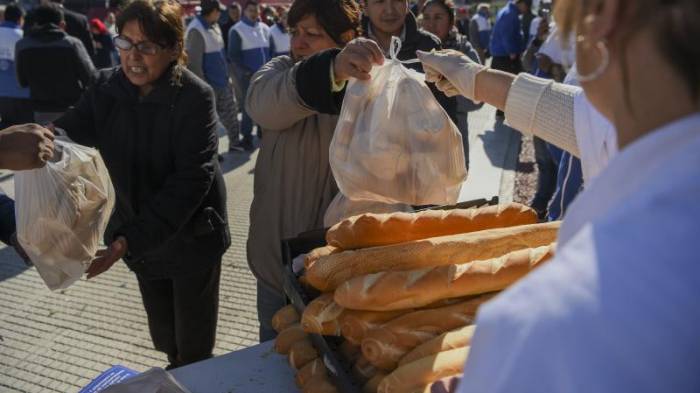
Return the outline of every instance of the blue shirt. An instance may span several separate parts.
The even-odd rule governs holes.
[[[29,89],[20,87],[16,76],[15,53],[15,45],[23,36],[23,32],[21,28],[18,24],[11,22],[0,23],[0,97],[21,98],[29,98]]]
[[[491,35],[490,50],[492,56],[497,56],[502,57],[514,54],[519,55],[524,51],[524,43],[518,9],[514,2],[509,2],[507,6],[503,7],[498,13]]]

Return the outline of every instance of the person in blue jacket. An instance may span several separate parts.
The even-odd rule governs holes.
[[[243,18],[229,30],[228,56],[234,67],[242,93],[244,100],[253,74],[271,59],[270,48],[270,28],[259,20],[259,4],[253,0],[249,0],[243,10]],[[252,135],[253,123],[245,108],[245,105],[241,105],[242,113],[241,131],[242,139],[235,147],[249,151],[253,150]]]
[[[516,74],[522,71],[521,56],[524,50],[524,43],[519,15],[529,9],[530,0],[511,0],[498,12],[495,23],[493,27],[489,49],[493,60],[490,68]],[[503,117],[503,112],[499,110],[497,116]]]

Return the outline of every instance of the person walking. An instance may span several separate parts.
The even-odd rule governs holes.
[[[95,68],[81,41],[67,34],[64,30],[66,25],[61,8],[52,2],[38,7],[32,13],[34,26],[16,45],[16,64],[18,83],[23,87],[29,87],[31,104],[33,109],[35,122],[42,124],[48,123],[59,117],[70,107],[74,105],[92,82],[95,75]]]
[[[230,149],[236,145],[239,132],[239,125],[233,87],[230,82],[227,64],[224,53],[223,38],[217,22],[221,14],[225,9],[218,0],[201,0],[201,13],[193,19],[187,27],[185,44],[188,61],[188,68],[196,75],[205,81],[213,88],[216,98],[216,110],[220,120],[228,133]]]
[[[288,11],[286,8],[282,7],[278,15],[278,21],[270,28],[270,47],[271,57],[275,57],[285,55],[289,55],[290,51],[290,37],[287,24]]]
[[[256,1],[250,0],[245,5],[242,19],[232,27],[229,33],[228,57],[233,64],[243,98],[246,97],[251,78],[262,66],[270,60],[270,28],[259,20],[259,5]],[[231,141],[233,148],[251,152],[254,148],[252,134],[254,124],[243,104],[241,128],[242,139],[236,143]]]
[[[112,37],[104,23],[97,18],[93,18],[90,22],[92,35],[95,41],[95,49],[94,64],[97,69],[108,68],[114,66],[113,59],[113,54],[115,50]]]
[[[477,12],[471,19],[469,27],[470,33],[469,38],[472,45],[477,51],[481,60],[485,61],[489,52],[489,45],[491,37],[492,28],[490,20],[490,4],[482,3],[477,6]]]

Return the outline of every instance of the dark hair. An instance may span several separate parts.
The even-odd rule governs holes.
[[[304,18],[310,15],[314,16],[325,31],[338,45],[343,46],[353,38],[361,35],[361,11],[358,3],[354,0],[294,0],[288,13],[288,25],[293,28]],[[350,37],[347,32],[352,31],[355,36]]]
[[[449,20],[450,26],[454,25],[455,21],[455,8],[454,3],[450,0],[428,0],[424,5],[421,11],[422,13],[429,5],[436,5],[441,7],[447,12]]]
[[[241,9],[241,6],[235,1],[230,4],[229,4],[228,8],[231,9],[237,9],[240,13]]]
[[[182,65],[186,63],[187,58],[184,48],[184,27],[182,19],[182,8],[176,0],[134,0],[127,5],[118,16],[116,22],[117,31],[121,33],[126,23],[137,20],[145,36],[151,41],[167,49],[178,51],[178,64]]]
[[[250,0],[246,2],[243,8],[244,9],[251,5],[259,6],[259,2],[255,0]]]
[[[34,9],[32,13],[32,17],[34,25],[42,25],[53,24],[57,25],[64,21],[64,14],[61,8],[57,4],[50,3],[39,6]]]
[[[20,19],[24,16],[24,11],[19,4],[13,2],[8,4],[5,9],[4,14],[4,20],[15,23],[19,23]]]
[[[696,104],[700,104],[700,46],[697,41],[700,36],[700,0],[626,0],[621,2],[620,9],[624,10],[624,22],[616,29],[620,31],[618,39],[622,48],[632,36],[646,26],[651,26],[655,33],[655,43],[672,67],[674,67],[687,84],[692,97]],[[570,0],[559,0],[555,10],[558,24],[565,37],[574,32],[577,22],[590,4],[590,1]],[[623,81],[627,95],[629,84],[629,77],[625,67],[623,74]],[[627,63],[623,52],[623,64]]]

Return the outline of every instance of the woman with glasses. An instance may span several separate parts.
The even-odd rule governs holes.
[[[135,0],[126,7],[116,20],[118,35],[114,41],[120,56],[121,66],[100,71],[96,83],[86,91],[76,106],[55,122],[55,127],[63,129],[74,142],[97,148],[104,159],[116,191],[117,202],[104,238],[108,248],[99,252],[87,271],[89,279],[109,269],[118,260],[122,258],[137,277],[155,349],[168,354],[169,369],[211,357],[215,338],[221,258],[230,243],[225,200],[225,186],[217,160],[216,116],[212,89],[184,67],[182,9],[175,0]]]

